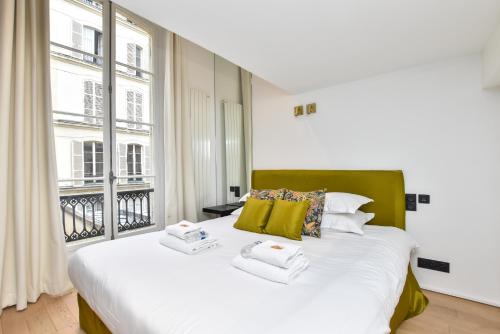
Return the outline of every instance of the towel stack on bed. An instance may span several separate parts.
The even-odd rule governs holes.
[[[244,247],[241,253],[234,258],[232,264],[237,268],[252,274],[271,281],[288,284],[303,271],[309,266],[309,260],[305,257],[301,246],[288,243],[283,243],[269,240],[261,243],[257,243]]]
[[[166,227],[166,235],[160,239],[160,244],[175,250],[188,254],[195,254],[203,250],[217,246],[217,240],[208,237],[208,233],[201,229],[201,227],[196,224],[184,220],[176,224],[172,225]]]

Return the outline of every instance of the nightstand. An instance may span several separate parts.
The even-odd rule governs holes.
[[[234,203],[231,203],[209,207],[206,207],[201,210],[205,213],[215,214],[221,217],[222,217],[230,215],[233,211],[243,206],[245,202],[238,202]]]

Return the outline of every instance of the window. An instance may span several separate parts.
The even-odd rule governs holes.
[[[119,6],[108,0],[50,0],[51,85],[54,129],[61,211],[65,236],[68,242],[103,236],[108,239],[118,237],[124,231],[154,226],[155,201],[154,162],[151,153],[154,133],[162,134],[162,124],[153,132],[153,103],[155,98],[152,89],[155,78],[151,60],[153,53],[153,32],[157,27],[127,12],[122,14]],[[119,210],[103,214],[117,203]],[[119,179],[107,178],[111,173]],[[114,57],[103,57],[104,53]],[[163,191],[161,183],[158,191]],[[104,229],[104,220],[108,220]]]
[[[85,141],[83,145],[84,174],[84,178],[88,178],[103,177],[103,146],[102,142],[92,141]],[[89,184],[102,183],[102,180],[85,180],[85,184]]]
[[[142,93],[133,91],[128,89],[126,94],[127,98],[127,121],[138,122],[143,122],[143,97]],[[127,127],[131,129],[138,129],[138,130],[142,129],[142,124],[132,123],[127,123]]]
[[[96,29],[88,26],[83,26],[83,51],[97,55],[102,57],[102,33]],[[100,65],[102,65],[102,58],[89,56],[84,54],[83,60]]]
[[[142,47],[136,45],[136,58],[135,65],[137,68],[141,68],[142,62]],[[138,71],[136,71],[136,76],[142,77],[142,73]]]
[[[127,144],[127,171],[129,176],[142,175],[142,146],[138,144]],[[128,182],[142,182],[142,178],[130,178]]]
[[[103,97],[102,84],[88,80],[84,80],[84,89],[83,93],[84,99],[84,113],[87,117],[84,117],[84,122],[87,123],[102,125],[103,123]]]
[[[142,47],[136,45],[136,60],[135,65],[137,68],[141,68],[142,51]]]
[[[143,48],[140,46],[136,44],[132,43],[128,43],[127,46],[127,64],[133,66],[137,68],[141,68],[142,64],[142,58]],[[142,77],[142,72],[129,68],[128,71],[129,74],[134,75],[138,77]]]
[[[73,57],[83,60],[87,62],[92,63],[99,65],[102,65],[102,57],[103,53],[102,42],[102,32],[98,29],[94,27],[88,26],[83,25],[77,21],[72,21],[72,47],[76,49],[84,51],[88,53],[100,56],[101,57],[95,57],[77,52],[72,53]]]

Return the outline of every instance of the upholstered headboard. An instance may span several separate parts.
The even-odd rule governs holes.
[[[374,202],[364,205],[361,210],[375,213],[375,217],[369,224],[388,226],[395,226],[405,230],[405,202],[404,179],[402,171],[340,170],[254,170],[252,174],[252,189],[269,189],[286,188],[299,191],[309,191],[324,188],[329,192],[347,192],[362,195],[374,199]]]

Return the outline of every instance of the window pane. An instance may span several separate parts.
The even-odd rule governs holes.
[[[89,162],[85,162],[84,165],[84,176],[87,177],[92,177],[94,176],[93,169],[93,162],[91,161]]]
[[[104,176],[103,175],[103,163],[101,162],[96,162],[96,172],[95,176],[100,177]]]
[[[154,187],[154,178],[140,176],[146,168],[145,147],[151,148],[153,131],[151,99],[152,89],[152,74],[137,72],[137,68],[152,72],[150,65],[152,40],[147,28],[137,24],[133,18],[118,12],[116,16],[116,37],[115,44],[116,56],[115,60],[121,64],[115,64],[116,93],[116,157],[116,169],[121,177],[118,186],[118,193],[127,192],[128,202],[119,196],[119,231],[142,227],[154,224],[152,220]],[[136,195],[143,201],[135,201],[135,206],[131,200]],[[150,154],[147,166],[154,166]]]
[[[84,162],[87,163],[92,163],[93,161],[93,142],[85,142],[84,145]]]
[[[103,103],[102,76],[102,63],[97,56],[102,54],[102,6],[98,1],[84,0],[50,0],[50,35],[51,41],[50,52],[51,80],[54,134],[55,138],[61,214],[66,241],[70,242],[104,235],[103,216],[103,181],[87,179],[103,175],[103,164],[96,162],[94,158],[104,161],[102,149],[103,134],[102,129]],[[86,52],[87,54],[54,45],[54,43]]]
[[[127,17],[119,12],[116,13],[116,61],[149,71],[151,70],[150,62],[151,58],[151,35],[146,30],[141,27],[132,19]],[[131,74],[136,75],[135,70]],[[123,71],[123,68],[118,70]]]
[[[128,175],[133,175],[134,173],[134,162],[133,145],[129,144],[128,146],[127,144],[127,167]]]
[[[94,54],[95,35],[95,31],[94,29],[90,27],[84,26],[83,29],[83,50],[89,53]],[[84,55],[84,60],[91,62],[94,62],[94,57],[86,55]]]
[[[95,31],[95,48],[94,53],[97,54],[102,57],[103,55],[103,47],[102,42],[103,40],[102,33],[98,31]],[[97,57],[95,58],[98,65],[102,65],[102,58],[99,58]]]
[[[103,143],[101,142],[95,142],[95,152],[98,153],[102,153],[103,151]],[[102,158],[101,160],[97,160],[102,162]]]
[[[139,145],[135,145],[135,174],[142,174],[142,153],[141,146]]]

